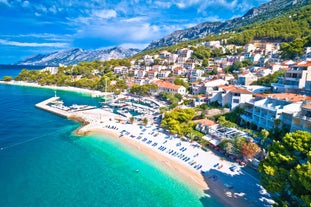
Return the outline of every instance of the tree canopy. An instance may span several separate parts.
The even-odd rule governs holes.
[[[166,112],[164,118],[162,119],[161,126],[167,129],[172,133],[174,134],[178,134],[183,136],[187,134],[192,131],[192,125],[190,122],[193,118],[195,114],[195,113],[194,109],[188,108],[190,109],[175,109],[170,112]]]
[[[275,141],[269,148],[268,157],[260,162],[259,169],[261,184],[270,192],[274,193],[275,201],[279,203],[282,206],[311,206],[311,133],[304,131],[297,131],[295,132],[286,134],[281,141]]]

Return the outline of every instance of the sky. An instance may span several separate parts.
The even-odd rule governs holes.
[[[153,40],[159,39],[177,30],[188,28],[207,21],[213,22],[218,21],[223,21],[244,15],[248,10],[267,2],[269,0],[235,0],[231,1],[227,0],[142,0],[67,0],[0,0],[0,64],[12,64],[38,54],[46,54],[51,52],[75,48],[90,49],[94,49],[107,48],[117,46],[122,46],[126,48],[136,48],[143,49]]]

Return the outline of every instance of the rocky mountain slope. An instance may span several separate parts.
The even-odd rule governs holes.
[[[204,37],[210,34],[215,34],[224,31],[233,30],[239,27],[254,23],[260,21],[267,20],[275,17],[293,8],[307,4],[310,4],[311,0],[273,0],[269,2],[264,4],[263,4],[257,8],[253,8],[248,11],[244,16],[236,18],[223,22],[206,22],[184,30],[175,31],[175,32],[160,39],[152,41],[149,45],[145,50],[147,50],[159,47],[163,47],[173,45],[182,42],[190,40]]]
[[[139,52],[139,49],[126,49],[119,47],[116,47],[108,49],[88,50],[84,50],[79,48],[61,51],[55,52],[48,54],[39,54],[22,61],[15,64],[20,65],[39,65],[58,66],[59,64],[68,65],[73,65],[79,62],[85,61],[89,62],[95,60],[100,60],[102,61],[112,59],[117,59],[130,57]]]

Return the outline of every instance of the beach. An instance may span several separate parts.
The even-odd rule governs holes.
[[[155,126],[144,126],[136,124],[130,124],[124,121],[117,115],[98,109],[94,109],[75,113],[75,116],[83,119],[88,124],[78,129],[77,133],[83,135],[90,133],[99,133],[108,135],[130,147],[141,152],[156,162],[175,175],[182,178],[188,183],[200,190],[204,196],[210,196],[214,197],[226,206],[270,206],[271,201],[268,194],[260,187],[258,178],[252,176],[244,171],[242,167],[235,163],[224,159],[209,150],[206,151],[202,150],[198,143],[194,142],[183,141],[178,138],[173,138],[161,129]],[[234,165],[236,170],[230,170]],[[173,150],[177,154],[171,153]]]
[[[44,88],[58,90],[69,91],[83,93],[88,94],[94,97],[101,96],[102,96],[106,93],[104,92],[93,90],[80,88],[68,86],[56,86],[49,85],[43,86],[37,83],[30,83],[23,81],[13,81],[15,80],[9,81],[1,81],[0,79],[0,84],[13,85],[23,86],[39,88]]]
[[[101,109],[98,108],[89,110],[74,112],[68,118],[76,120],[84,124],[77,131],[78,134],[84,135],[90,133],[98,133],[108,135],[130,147],[141,152],[159,164],[170,173],[181,178],[191,185],[201,190],[203,196],[210,197],[214,197],[226,206],[272,206],[270,197],[259,184],[259,180],[245,171],[236,163],[223,159],[210,150],[203,151],[198,143],[194,142],[183,141],[173,136],[168,136],[168,133],[156,126],[142,126],[135,123],[130,125],[125,118]],[[8,82],[4,84],[9,84],[25,86],[49,88],[52,89],[73,91],[91,94],[98,94],[90,90],[79,89],[70,87],[54,87],[42,86],[35,84],[27,84],[23,82]],[[230,170],[232,166],[235,166],[234,170]]]

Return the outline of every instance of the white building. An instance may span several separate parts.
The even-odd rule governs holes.
[[[155,84],[158,86],[158,93],[164,92],[171,93],[175,94],[178,93],[182,95],[185,95],[186,93],[186,89],[185,87],[180,85],[176,85],[167,81],[159,80],[155,81],[152,83]]]
[[[245,103],[245,114],[241,115],[241,118],[247,123],[251,123],[255,125],[259,128],[266,129],[271,129],[277,127],[275,122],[276,118],[280,120],[280,127],[284,127],[291,130],[291,127],[293,116],[297,114],[301,109],[302,104],[306,97],[302,95],[289,93],[280,93],[278,94],[265,94],[267,95],[259,94],[264,99],[258,100],[253,99]],[[311,97],[306,98],[310,99]]]

